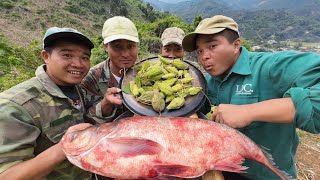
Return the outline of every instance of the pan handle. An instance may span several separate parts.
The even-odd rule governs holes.
[[[119,121],[119,120],[127,117],[131,117],[134,116],[134,113],[129,110],[126,111],[117,117],[114,121]]]

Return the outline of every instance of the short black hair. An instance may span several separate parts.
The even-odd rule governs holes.
[[[240,37],[238,33],[239,32],[233,31],[235,30],[226,29],[224,30],[221,32],[220,31],[221,35],[222,35],[227,39],[229,43],[232,43]]]

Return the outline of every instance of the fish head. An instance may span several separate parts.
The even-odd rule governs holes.
[[[66,155],[69,155],[76,156],[81,154],[87,151],[93,147],[99,140],[97,136],[99,136],[99,126],[92,126],[84,129],[69,132],[67,131],[66,133],[63,137],[61,141],[64,153],[65,151]]]
[[[66,155],[76,156],[88,151],[89,150],[95,146],[100,140],[106,136],[110,136],[117,126],[118,123],[104,123],[106,124],[94,125],[95,126],[82,124],[76,125],[77,126],[81,128],[77,129],[72,129],[67,131],[63,137],[61,141],[62,147]]]

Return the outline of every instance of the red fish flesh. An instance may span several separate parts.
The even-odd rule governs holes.
[[[236,172],[241,173],[248,168],[241,165],[245,158],[257,161],[266,166],[283,180],[289,178],[285,173],[273,166],[269,156],[257,145],[250,139],[238,131],[225,125],[196,118],[135,116],[133,117],[125,118],[115,122],[92,126],[84,130],[74,132],[65,134],[62,140],[63,149],[67,156],[70,162],[81,168],[107,177],[123,179],[139,179],[167,177],[192,178],[202,176],[206,171],[213,170]]]

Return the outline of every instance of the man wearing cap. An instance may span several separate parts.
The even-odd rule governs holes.
[[[185,36],[182,43],[184,50],[188,51],[192,51],[196,50],[199,62],[207,72],[208,94],[211,103],[219,106],[213,113],[212,120],[236,128],[256,142],[260,146],[265,147],[272,156],[276,166],[281,170],[287,173],[293,178],[297,178],[296,168],[294,159],[299,141],[296,129],[297,128],[313,133],[320,134],[320,55],[315,53],[289,52],[260,53],[250,52],[242,45],[239,36],[238,25],[232,18],[220,15],[202,20],[194,32]],[[241,177],[263,180],[278,179],[270,170],[256,162],[250,161],[245,161],[244,165],[248,167],[247,174],[241,174]],[[226,176],[226,179],[236,179],[233,177]]]
[[[90,60],[91,50],[94,46],[92,42],[85,36],[81,33],[71,28],[64,28],[52,27],[47,30],[44,37],[43,49],[41,54],[46,64],[39,66],[35,73],[36,76],[5,91],[0,94],[0,179],[12,180],[15,179],[28,179],[32,180],[37,179],[89,179],[92,175],[69,163],[61,147],[60,140],[69,127],[71,127],[68,131],[85,128],[91,124],[86,124],[83,95],[79,84],[90,68]]]
[[[162,47],[161,48],[161,56],[165,57],[174,58],[178,58],[183,59],[185,55],[184,51],[182,47],[182,41],[185,35],[184,31],[182,29],[175,27],[169,27],[171,28],[166,28],[163,32],[161,36]],[[204,73],[204,71],[202,67],[195,61],[185,60],[186,61],[193,65]]]
[[[116,16],[106,20],[102,30],[102,36],[104,40],[104,47],[109,57],[108,59],[91,68],[89,72],[82,82],[82,87],[87,91],[87,98],[91,107],[89,108],[89,112],[92,118],[93,118],[100,123],[109,122],[113,120],[118,116],[125,111],[125,107],[122,105],[122,101],[117,94],[119,91],[118,86],[121,78],[126,69],[131,68],[137,60],[138,54],[138,42],[139,44],[138,32],[133,22],[126,17]],[[114,96],[114,98],[111,102],[108,96]],[[95,118],[102,116],[105,118]]]
[[[177,27],[169,27],[171,28],[166,28],[163,32],[161,36],[162,47],[161,48],[161,56],[173,58],[178,58],[182,59],[184,56],[184,51],[182,47],[182,40],[185,35],[184,31],[181,29]]]

